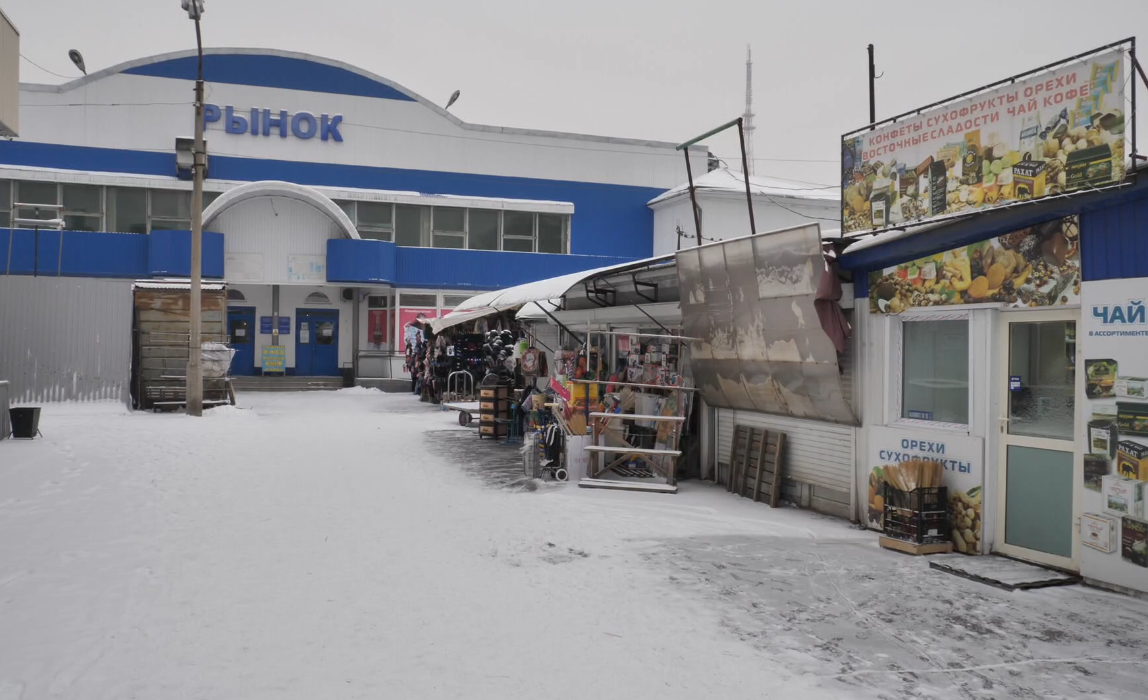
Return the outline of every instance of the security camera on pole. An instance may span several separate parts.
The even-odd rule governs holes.
[[[202,416],[203,406],[203,388],[201,358],[201,320],[202,304],[201,297],[202,241],[202,191],[206,160],[203,136],[204,112],[203,54],[200,27],[200,20],[204,11],[204,0],[181,0],[181,6],[195,23],[198,54],[198,70],[195,88],[195,109],[192,213],[190,288],[190,323],[188,347],[189,354],[186,377],[186,405],[188,415]]]

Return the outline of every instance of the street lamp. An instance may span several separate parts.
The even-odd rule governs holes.
[[[195,117],[193,155],[193,179],[190,287],[190,322],[188,346],[189,353],[186,376],[186,406],[188,415],[202,416],[203,406],[203,386],[201,360],[201,324],[202,305],[201,282],[202,260],[202,195],[205,161],[203,137],[204,114],[203,54],[200,23],[204,10],[204,0],[181,0],[181,6],[195,23],[198,57],[198,69],[195,87]]]

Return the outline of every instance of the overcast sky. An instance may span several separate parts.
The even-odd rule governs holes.
[[[375,2],[356,0],[208,0],[202,29],[207,47],[273,47],[325,56],[370,70],[442,105],[455,88],[463,92],[452,112],[470,122],[681,142],[739,115],[744,107],[745,44],[753,46],[757,172],[821,183],[836,183],[840,135],[868,122],[866,44],[875,43],[878,63],[877,112],[879,120],[1138,33],[1148,42],[1148,0],[963,0],[959,2],[732,1],[538,0]],[[81,50],[90,72],[134,58],[194,47],[194,27],[176,0],[0,0],[0,6],[21,31],[21,53],[47,69],[66,76],[78,75],[66,56],[69,48]],[[714,152],[739,168],[736,134],[708,140]],[[20,74],[23,82],[62,82],[24,60]]]

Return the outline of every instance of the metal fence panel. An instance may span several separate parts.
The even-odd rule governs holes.
[[[0,276],[0,378],[11,382],[11,400],[13,404],[36,402],[114,400],[130,403],[130,375],[132,352],[132,282],[127,280],[14,276]]]

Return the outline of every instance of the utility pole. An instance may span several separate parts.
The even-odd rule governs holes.
[[[874,44],[869,44],[867,48],[869,65],[869,107],[870,125],[876,124],[875,93],[875,83],[876,77],[874,51]]]
[[[754,135],[755,127],[753,123],[754,116],[752,105],[753,98],[752,79],[752,58],[751,47],[747,45],[746,74],[746,92],[745,97],[746,105],[743,117],[744,144],[745,156],[743,168],[748,168],[745,172],[747,179],[754,174],[755,165],[754,150]]]
[[[198,58],[198,70],[195,88],[195,122],[194,131],[192,215],[190,287],[190,323],[188,345],[189,353],[186,376],[186,406],[188,415],[203,416],[203,384],[201,358],[202,300],[201,280],[202,266],[202,193],[206,162],[203,133],[204,129],[204,101],[203,56],[200,22],[204,9],[204,0],[181,0],[181,5],[195,23]]]

